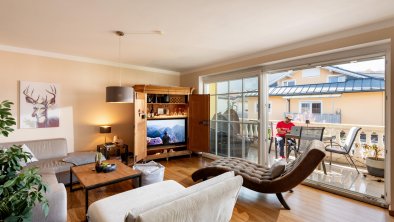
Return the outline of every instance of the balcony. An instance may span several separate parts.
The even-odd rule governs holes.
[[[354,198],[384,207],[388,206],[381,197],[384,192],[384,178],[375,177],[368,174],[366,169],[365,160],[365,154],[362,147],[354,145],[350,153],[361,174],[358,174],[356,170],[348,165],[344,155],[332,153],[332,165],[329,164],[330,153],[326,152],[326,161],[327,175],[321,170],[315,170],[308,179],[309,185],[318,184],[315,186],[319,187],[323,184],[329,187],[335,187],[332,192],[337,192],[337,187],[347,191],[344,193],[353,193],[356,197],[352,196]],[[384,126],[326,123],[317,123],[313,122],[308,126],[319,127],[325,127],[324,135],[329,136],[335,136],[334,142],[343,144],[351,127],[357,126],[362,128],[355,140],[354,144],[376,144],[380,147],[384,147],[384,134],[385,130]],[[241,125],[239,137],[243,142],[238,145],[229,149],[244,147],[242,156],[251,161],[258,162],[259,149],[258,138],[261,134],[258,126],[259,122],[255,120],[244,121]],[[269,125],[273,128],[272,135],[276,135],[276,124],[281,120],[272,120]],[[273,151],[268,156],[268,160],[271,164],[276,157]],[[305,122],[294,121],[295,125],[300,126],[306,126]],[[294,159],[292,152],[289,159]]]

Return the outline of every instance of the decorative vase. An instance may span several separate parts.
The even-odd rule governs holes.
[[[100,173],[100,171],[101,173],[103,169],[101,165],[101,163],[100,165],[97,161],[95,167],[96,172]]]
[[[384,173],[385,163],[384,158],[378,158],[378,160],[375,159],[371,157],[367,157],[366,160],[366,164],[368,173],[371,175],[379,177],[384,177]]]

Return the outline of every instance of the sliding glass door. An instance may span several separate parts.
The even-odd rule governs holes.
[[[239,78],[230,80],[207,83],[204,84],[204,94],[210,94],[210,119],[211,153],[219,156],[232,157],[236,157],[248,159],[254,162],[258,162],[259,144],[259,108],[258,101],[259,95],[258,82],[259,78],[257,77]]]
[[[275,139],[276,131],[276,124],[288,114],[293,116],[293,122],[296,126],[309,127],[324,127],[325,138],[333,138],[329,141],[324,141],[326,147],[333,143],[337,149],[343,150],[339,147],[345,147],[349,141],[354,141],[347,153],[332,153],[325,150],[326,156],[326,172],[315,170],[305,182],[311,185],[358,199],[380,205],[385,206],[384,196],[385,192],[383,173],[384,169],[385,145],[385,56],[366,58],[359,61],[344,62],[311,68],[293,70],[293,69],[268,74],[268,102],[270,106],[268,121],[272,127],[272,135]],[[375,170],[379,173],[369,171],[369,162],[372,156],[384,168]],[[278,155],[271,151],[269,155],[269,162],[274,162]],[[354,138],[351,137],[351,131],[353,127],[361,128]],[[295,158],[294,153],[290,153],[290,161]],[[290,85],[289,81],[295,83]]]
[[[386,45],[380,45],[371,47],[301,59],[280,63],[268,64],[259,68],[259,72],[256,76],[242,75],[242,72],[230,73],[203,78],[204,93],[211,95],[210,127],[211,139],[210,153],[219,156],[245,158],[264,165],[272,165],[280,155],[275,153],[276,124],[288,114],[292,115],[295,125],[306,127],[324,127],[324,137],[342,146],[346,143],[353,127],[362,128],[356,136],[349,152],[345,155],[326,151],[326,172],[316,169],[304,183],[339,194],[383,206],[388,206],[384,199],[387,195],[385,183],[385,179],[382,174],[384,169],[380,169],[380,174],[372,173],[368,170],[371,157],[378,160],[384,160],[379,163],[384,168],[385,151],[391,148],[385,141],[386,127],[386,68]],[[295,157],[292,152],[286,161],[292,161]],[[355,164],[349,164],[347,157],[351,157]],[[377,152],[369,148],[376,148],[378,155],[373,155]],[[366,56],[365,51],[374,56]],[[308,64],[315,64],[313,68]]]

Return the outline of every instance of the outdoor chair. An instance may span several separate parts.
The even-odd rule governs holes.
[[[296,158],[301,153],[305,152],[308,148],[312,142],[313,140],[317,140],[322,141],[325,127],[301,127],[300,133],[300,137],[298,142],[298,146],[289,146],[287,154],[287,160],[289,157],[289,155],[292,150],[294,151],[294,154]],[[326,167],[325,168],[324,158],[321,162],[324,174],[327,174]]]
[[[313,140],[317,140],[322,141],[325,127],[301,127],[298,144],[297,146],[290,146],[288,147],[287,158],[289,157],[291,151],[293,151],[296,158],[298,154],[303,152],[310,144]]]
[[[235,174],[244,177],[243,186],[260,193],[275,193],[280,202],[284,208],[290,210],[290,208],[285,201],[282,195],[282,192],[290,191],[308,177],[325,157],[325,153],[319,149],[314,149],[315,145],[313,143],[306,151],[293,161],[284,166],[283,165],[282,171],[277,172],[277,167],[266,167],[249,161],[244,159],[231,157],[229,158],[222,158],[212,162],[203,168],[196,171],[192,174],[192,179],[195,181],[208,179],[209,177],[213,177],[229,171],[234,171]]]
[[[339,144],[335,142],[333,142],[325,147],[326,152],[330,152],[330,166],[332,163],[332,153],[342,154],[344,155],[346,160],[349,164],[350,166],[353,164],[357,172],[358,173],[359,173],[358,169],[349,153],[352,147],[358,133],[361,129],[360,127],[352,127],[349,132],[346,138],[344,145],[342,146]],[[352,163],[351,165],[350,160]],[[349,157],[350,161],[348,159]]]

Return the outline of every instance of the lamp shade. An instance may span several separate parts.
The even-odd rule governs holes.
[[[106,102],[113,103],[133,103],[133,90],[131,87],[121,86],[110,86],[106,87]]]
[[[111,133],[111,126],[100,126],[100,133]]]

